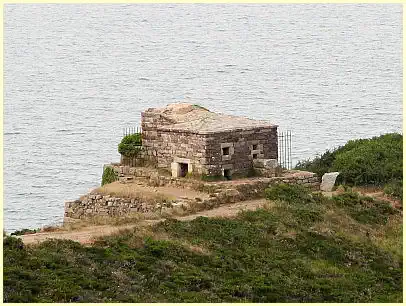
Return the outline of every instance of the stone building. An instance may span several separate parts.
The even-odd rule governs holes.
[[[255,160],[259,161],[272,159],[276,162],[278,152],[277,125],[264,121],[254,120],[243,117],[232,116],[212,112],[200,106],[184,103],[175,103],[162,108],[150,108],[141,113],[144,158],[159,168],[164,168],[172,172],[172,177],[182,177],[189,173],[211,176],[223,176],[229,178],[235,174],[246,175],[253,169]]]

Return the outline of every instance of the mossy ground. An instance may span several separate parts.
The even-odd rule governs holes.
[[[13,236],[4,240],[4,302],[402,302],[402,217],[400,211],[390,208],[386,203],[360,197],[350,191],[329,199],[319,194],[311,194],[304,190],[292,190],[283,186],[278,190],[268,191],[268,195],[279,195],[274,206],[249,212],[241,212],[235,219],[207,218],[202,217],[186,222],[170,220],[156,225],[148,231],[129,230],[100,240],[92,246],[87,247],[71,241],[52,240],[35,246],[26,246]]]

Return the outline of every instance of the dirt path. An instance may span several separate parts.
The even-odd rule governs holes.
[[[70,239],[85,244],[91,244],[96,238],[113,234],[121,230],[128,229],[138,226],[148,226],[166,220],[164,219],[157,220],[144,220],[136,223],[117,226],[108,225],[92,226],[86,227],[76,230],[66,231],[44,232],[19,236],[25,244],[29,244],[42,242],[48,239]],[[265,199],[259,199],[257,200],[249,200],[225,205],[209,210],[199,212],[185,216],[175,216],[174,218],[181,221],[188,221],[200,217],[225,217],[227,218],[235,216],[242,210],[255,210],[258,208],[271,203]],[[391,200],[380,191],[362,190],[357,190],[365,195],[367,195],[379,199],[389,200],[395,207],[399,205],[398,201]],[[338,192],[322,192],[326,196],[331,196]]]
[[[48,239],[68,239],[79,242],[83,244],[91,244],[96,238],[113,234],[121,230],[128,229],[138,226],[147,226],[166,220],[164,219],[157,220],[146,220],[140,221],[135,224],[129,224],[118,226],[105,225],[84,227],[78,230],[70,231],[41,232],[39,233],[17,236],[22,239],[25,244],[29,244],[42,242]],[[185,216],[173,217],[176,219],[182,221],[189,221],[201,216],[206,217],[233,217],[243,210],[254,210],[267,204],[269,204],[269,201],[265,199],[260,199],[256,200],[251,200],[225,205],[212,209]]]

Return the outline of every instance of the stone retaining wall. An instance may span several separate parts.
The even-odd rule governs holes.
[[[184,199],[176,201],[167,201],[160,203],[148,203],[142,200],[134,198],[127,198],[113,197],[108,195],[96,194],[83,195],[79,200],[65,202],[65,212],[64,216],[71,219],[88,219],[101,216],[112,217],[123,217],[139,213],[156,212],[160,214],[166,212],[170,212],[178,210],[185,210],[191,207],[195,203],[199,201],[195,200]]]
[[[136,199],[129,199],[114,197],[108,195],[94,194],[90,194],[81,197],[81,199],[69,202],[65,202],[65,217],[76,219],[90,218],[96,216],[108,216],[112,217],[116,216],[120,216],[132,213],[139,212],[143,213],[151,211],[155,209],[155,207],[142,202]]]
[[[314,190],[320,190],[320,185],[319,178],[314,173],[299,171],[286,174],[284,177],[262,178],[249,179],[240,181],[216,182],[204,182],[186,179],[176,179],[169,177],[159,175],[157,170],[151,171],[147,168],[130,167],[115,165],[105,165],[113,167],[122,179],[130,174],[140,175],[134,178],[156,186],[168,185],[183,188],[191,188],[207,193],[211,196],[206,199],[183,199],[175,201],[160,203],[146,203],[145,200],[114,197],[108,195],[94,194],[89,194],[82,196],[80,200],[65,202],[65,217],[76,219],[84,219],[98,216],[123,217],[133,213],[144,213],[151,212],[160,214],[165,213],[181,213],[187,210],[197,211],[211,209],[226,204],[264,197],[265,189],[272,185],[283,183],[288,184],[297,184],[302,185]]]

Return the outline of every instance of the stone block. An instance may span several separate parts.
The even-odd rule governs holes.
[[[338,172],[333,172],[329,173],[325,173],[322,178],[322,181],[320,186],[320,190],[323,191],[328,191],[326,192],[332,191],[333,188],[337,177],[340,173]]]

